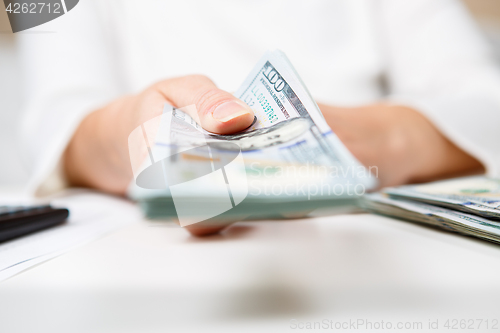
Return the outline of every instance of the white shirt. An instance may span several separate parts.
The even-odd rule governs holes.
[[[34,172],[33,185],[38,194],[45,194],[62,186],[59,168],[61,155],[80,121],[90,112],[123,94],[139,92],[156,81],[171,77],[197,73],[207,75],[222,89],[234,92],[259,58],[267,49],[280,49],[287,54],[315,98],[321,102],[341,106],[353,106],[371,103],[386,99],[412,106],[424,114],[455,144],[482,162],[490,176],[500,177],[500,73],[493,60],[493,55],[465,10],[458,2],[451,0],[310,0],[306,1],[270,0],[239,1],[229,0],[204,1],[200,0],[167,1],[155,0],[84,0],[65,15],[36,29],[51,32],[18,34],[25,71],[27,110],[22,132],[24,141]]]

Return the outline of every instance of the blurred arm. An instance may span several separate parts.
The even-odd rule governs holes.
[[[500,124],[500,72],[490,49],[465,9],[459,2],[452,0],[429,0],[401,1],[381,0],[379,25],[386,58],[387,79],[391,93],[390,100],[396,103],[413,107],[431,121],[433,125],[455,145],[468,154],[481,162],[490,176],[500,176],[500,153],[498,124]]]

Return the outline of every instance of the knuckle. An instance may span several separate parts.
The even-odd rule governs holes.
[[[146,104],[157,103],[162,101],[166,101],[170,103],[170,102],[167,98],[163,93],[160,85],[155,84],[149,87],[139,94],[140,98],[141,101]]]
[[[148,97],[160,95],[166,97],[164,93],[165,87],[168,82],[166,81],[168,80],[163,80],[155,83],[147,88],[141,93],[144,97]]]

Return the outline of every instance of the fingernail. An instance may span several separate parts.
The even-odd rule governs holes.
[[[217,107],[212,114],[213,118],[221,122],[226,122],[245,114],[250,114],[248,108],[239,103],[234,101],[230,101],[222,104]]]

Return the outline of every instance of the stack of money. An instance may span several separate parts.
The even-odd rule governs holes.
[[[405,186],[385,189],[382,193],[377,193],[366,195],[361,203],[367,210],[381,214],[401,218],[407,220],[429,224],[449,230],[495,242],[500,243],[500,180],[481,176],[476,176],[436,182],[420,185]]]
[[[245,131],[231,135],[218,135],[205,131],[194,118],[197,114],[192,105],[178,109],[166,104],[163,114],[137,128],[129,137],[129,146],[135,181],[130,187],[129,195],[140,203],[149,218],[178,218],[182,226],[213,218],[217,219],[270,218],[301,214],[323,207],[351,205],[368,190],[376,186],[376,180],[365,167],[357,161],[328,126],[317,105],[288,59],[281,51],[272,51],[264,55],[235,94],[253,110],[255,115],[254,123]]]

